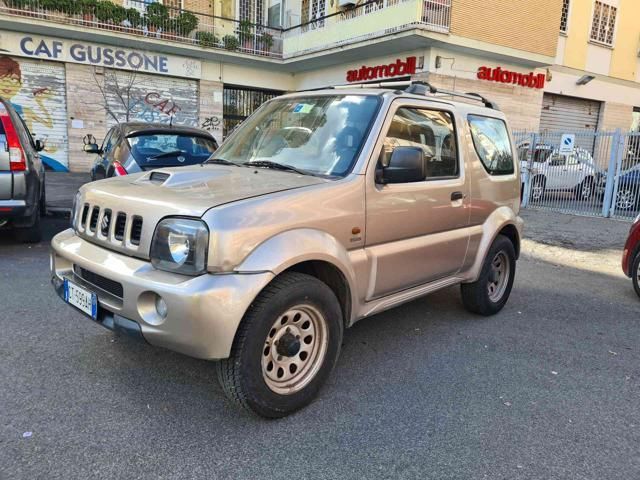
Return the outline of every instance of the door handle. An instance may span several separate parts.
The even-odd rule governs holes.
[[[451,193],[451,201],[455,201],[464,199],[464,195],[462,192],[458,191]]]

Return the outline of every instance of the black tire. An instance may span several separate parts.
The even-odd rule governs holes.
[[[595,184],[593,177],[586,177],[576,188],[574,193],[577,200],[587,200],[591,198],[594,194]]]
[[[15,229],[15,235],[17,240],[23,243],[37,243],[41,241],[42,237],[40,218],[41,218],[39,204],[36,210],[32,213],[31,225],[26,227],[20,227]]]
[[[546,189],[546,181],[544,177],[535,177],[532,181],[531,185],[531,189],[529,195],[529,201],[537,202],[542,200],[544,197]],[[539,189],[538,193],[534,194],[535,189]]]
[[[486,257],[479,277],[476,282],[461,285],[462,300],[465,308],[470,312],[486,316],[494,315],[502,309],[508,300],[514,281],[516,269],[516,262],[514,246],[508,238],[502,235],[498,235],[488,252]],[[498,299],[492,299],[489,293],[489,286],[493,273],[492,263],[499,253],[504,254],[509,264],[508,275],[505,286],[504,291]]]
[[[41,196],[40,199],[40,216],[44,217],[45,216],[47,215],[46,196],[46,188],[44,183],[43,183]]]
[[[631,276],[635,292],[640,298],[640,252],[638,252],[635,257],[632,265],[631,272]]]
[[[267,418],[280,418],[292,413],[308,405],[315,397],[335,366],[340,350],[343,333],[343,317],[339,302],[331,289],[325,284],[314,277],[302,273],[288,272],[278,276],[258,295],[243,318],[235,337],[229,358],[217,362],[218,379],[226,395],[232,402],[249,411]],[[301,389],[290,394],[278,394],[269,387],[263,374],[262,358],[267,356],[265,349],[265,341],[273,332],[274,323],[290,309],[301,304],[311,305],[321,313],[326,321],[327,342],[326,351],[315,373]]]

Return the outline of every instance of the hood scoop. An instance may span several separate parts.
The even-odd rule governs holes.
[[[160,185],[164,184],[166,180],[170,178],[170,174],[169,173],[161,172],[152,172],[149,177],[149,181],[154,184],[159,185]]]

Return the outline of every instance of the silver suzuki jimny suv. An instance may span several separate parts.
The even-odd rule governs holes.
[[[504,115],[488,100],[478,95],[439,91],[425,83],[395,84],[390,88],[339,88],[287,95],[268,101],[243,123],[204,165],[163,169],[95,182],[82,187],[76,196],[71,228],[53,238],[51,260],[52,281],[60,297],[105,327],[196,358],[217,360],[218,378],[230,400],[264,417],[282,417],[310,403],[336,365],[345,329],[357,321],[451,285],[460,284],[463,305],[470,311],[482,315],[496,314],[505,305],[513,284],[523,222],[519,217],[519,177],[517,157]],[[464,97],[463,102],[452,102],[455,95]]]

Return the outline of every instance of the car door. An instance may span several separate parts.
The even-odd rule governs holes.
[[[119,130],[116,128],[114,128],[107,142],[105,139],[105,145],[103,148],[103,159],[105,166],[106,164],[107,177],[111,177],[114,176],[115,170],[114,164],[116,147],[121,142],[121,136]]]
[[[469,215],[468,183],[465,174],[463,155],[456,126],[457,120],[452,110],[433,106],[433,104],[398,100],[392,105],[375,153],[377,164],[370,168],[379,169],[387,163],[393,149],[399,146],[416,146],[423,149],[427,166],[424,180],[411,183],[382,184],[376,181],[376,172],[368,172],[366,198],[366,236],[365,249],[372,266],[371,282],[367,294],[368,300],[453,275],[459,271],[463,264],[469,239],[468,231]]]
[[[567,188],[567,180],[566,176],[567,166],[567,157],[554,152],[547,161],[547,167],[545,168],[546,184],[546,190],[561,190]]]

